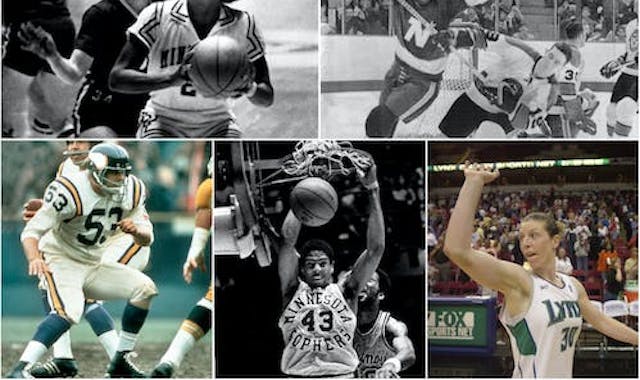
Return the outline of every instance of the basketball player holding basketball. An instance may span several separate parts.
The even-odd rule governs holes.
[[[387,274],[378,269],[372,276],[359,296],[357,319],[357,327],[354,342],[354,346],[360,362],[357,369],[357,377],[362,378],[389,378],[398,377],[398,373],[414,364],[416,358],[413,345],[407,334],[407,326],[402,322],[392,317],[389,312],[380,310],[380,304],[388,295],[390,288],[390,281]]]
[[[470,248],[474,218],[484,185],[493,181],[499,176],[499,172],[483,165],[467,163],[464,167],[465,180],[459,194],[455,208],[451,216],[445,240],[445,254],[480,285],[499,291],[504,295],[504,306],[499,318],[509,334],[514,362],[513,377],[567,378],[572,376],[575,345],[584,319],[600,332],[614,339],[634,345],[638,345],[638,333],[616,320],[605,315],[592,305],[582,284],[573,277],[555,271],[555,254],[562,237],[562,231],[550,215],[542,213],[531,213],[522,220],[519,230],[520,247],[531,268],[529,272],[521,266],[483,253]]]
[[[268,66],[264,54],[264,42],[253,16],[248,13],[231,8],[224,4],[234,0],[170,0],[152,4],[141,12],[136,23],[129,28],[129,37],[110,75],[110,87],[115,91],[126,93],[150,93],[150,98],[140,115],[137,136],[141,138],[185,137],[241,137],[241,132],[236,124],[229,98],[207,98],[198,93],[187,77],[189,67],[187,53],[200,41],[209,36],[218,35],[229,36],[245,46],[255,74],[249,73],[244,87],[237,91],[237,96],[245,95],[255,105],[266,107],[273,103],[273,89],[270,82]],[[148,67],[145,73],[137,70],[148,57]]]
[[[339,285],[333,282],[334,256],[332,248],[323,240],[311,240],[303,244],[299,255],[295,248],[302,224],[290,210],[282,226],[283,241],[278,258],[278,268],[281,285],[283,311],[279,321],[285,345],[281,361],[281,369],[286,375],[300,377],[352,377],[358,365],[358,357],[353,345],[358,307],[358,297],[378,266],[384,251],[385,239],[384,225],[375,165],[372,165],[361,180],[369,195],[369,212],[367,232],[367,249],[360,254],[353,267],[352,273]]]
[[[150,4],[151,0],[103,0],[91,6],[84,14],[81,27],[76,40],[76,46],[68,60],[61,55],[52,36],[40,27],[35,27],[32,23],[23,24],[20,35],[25,49],[44,59],[60,79],[69,84],[75,84],[85,79],[79,90],[72,116],[76,135],[84,137],[135,137],[138,116],[148,98],[147,94],[124,94],[111,91],[108,86],[108,77],[114,63],[126,41],[126,29],[134,23],[139,12],[145,7]]]
[[[403,0],[394,15],[395,36],[397,40],[394,63],[385,76],[385,86],[380,96],[379,103],[369,114],[366,121],[366,134],[370,137],[392,137],[400,120],[405,123],[411,122],[428,109],[438,95],[441,81],[451,49],[481,47],[486,44],[484,31],[467,20],[466,13],[458,19],[457,15],[465,6],[455,7],[451,0]],[[473,5],[487,2],[485,0],[469,0],[468,3]],[[449,25],[452,18],[458,26]]]
[[[600,74],[606,78],[610,78],[620,71],[621,73],[615,84],[607,111],[607,130],[609,136],[618,136],[625,137],[629,136],[634,126],[636,126],[636,132],[635,137],[637,137],[638,111],[637,97],[638,93],[638,19],[633,19],[627,24],[625,32],[626,42],[626,52],[622,56],[610,61],[600,69]]]

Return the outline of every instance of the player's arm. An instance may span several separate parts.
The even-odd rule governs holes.
[[[539,52],[520,39],[508,36],[500,36],[503,37],[505,42],[510,45],[521,50],[531,57],[535,61],[541,56]]]
[[[211,205],[212,187],[211,178],[202,182],[198,188],[196,195],[196,205],[195,226],[186,260],[183,266],[183,276],[186,282],[191,283],[193,270],[199,268],[204,271],[206,267],[204,260],[204,254],[209,237],[212,223],[211,218],[212,218]]]
[[[345,283],[345,290],[344,295],[349,300],[355,299],[378,267],[385,249],[385,231],[384,220],[380,202],[380,194],[375,163],[369,169],[361,181],[368,193],[369,199],[369,212],[367,230],[367,237],[366,250],[359,256],[354,265],[351,274]]]
[[[117,225],[125,233],[130,234],[133,238],[135,243],[141,246],[151,246],[154,240],[153,226],[149,218],[145,205],[147,193],[146,192],[146,186],[138,179],[132,176],[132,181],[136,181],[140,186],[140,197],[137,205],[134,206],[127,218],[121,220]]]
[[[523,268],[513,263],[498,259],[489,254],[471,249],[471,240],[474,218],[484,185],[494,180],[499,176],[499,172],[476,164],[471,165],[467,162],[464,169],[465,180],[458,196],[457,201],[448,225],[444,248],[447,256],[474,280],[483,286],[502,292],[508,298],[513,294],[528,296],[531,292],[531,282],[528,275]]]
[[[35,54],[48,62],[55,75],[68,84],[74,84],[83,79],[93,62],[93,57],[79,49],[74,49],[70,58],[67,59],[60,55],[54,40],[52,36],[40,26],[36,26],[29,22],[22,24],[18,35],[23,45],[22,48]]]
[[[278,256],[278,271],[280,279],[281,292],[283,300],[283,308],[287,305],[294,294],[298,285],[298,268],[299,256],[295,246],[299,236],[302,224],[295,216],[290,209],[281,228],[281,234],[283,239]]]
[[[55,181],[48,185],[43,198],[44,202],[35,214],[26,224],[22,232],[20,237],[24,253],[28,261],[28,271],[29,275],[41,275],[48,270],[46,265],[38,248],[38,243],[42,236],[58,224],[75,216],[77,208],[70,193],[64,187],[60,182]]]
[[[188,64],[184,64],[180,66],[174,71],[163,72],[158,74],[148,74],[141,71],[139,69],[148,55],[149,49],[137,36],[129,33],[127,41],[115,63],[109,75],[109,86],[111,90],[123,93],[147,93],[151,91],[158,90],[185,83],[186,81],[186,73]]]
[[[396,355],[386,360],[378,371],[376,371],[376,377],[390,378],[388,371],[392,371],[394,375],[412,366],[416,360],[416,356],[414,347],[408,335],[408,329],[404,323],[393,318],[389,318],[386,327],[385,325],[386,335],[397,352]]]
[[[603,334],[619,341],[628,343],[637,346],[638,344],[638,332],[634,330],[622,323],[606,315],[599,310],[591,303],[583,286],[578,280],[572,277],[572,280],[577,289],[579,294],[578,303],[584,319],[587,323],[591,324],[594,328]]]
[[[274,99],[274,91],[270,81],[269,68],[265,56],[263,56],[252,62],[253,67],[255,71],[255,81],[252,82],[246,91],[246,95],[253,104],[264,107],[272,106]]]

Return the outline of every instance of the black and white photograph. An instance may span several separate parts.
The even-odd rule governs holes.
[[[240,138],[317,138],[318,111],[318,8],[313,0],[168,0],[54,0],[50,1],[9,1],[3,3],[2,42],[2,136],[12,138],[58,138],[71,137],[94,138]]]
[[[429,142],[428,147],[428,315],[427,322],[429,377],[454,378],[478,377],[551,378],[638,378],[638,265],[638,142],[573,142],[569,144],[540,142],[475,142],[467,143]]]
[[[298,141],[216,142],[214,222],[215,306],[215,377],[337,377],[424,378],[425,360],[424,192],[425,146],[423,142],[372,143],[325,140]]]
[[[587,139],[637,139],[638,1],[634,0],[321,0],[321,138],[460,138],[499,139],[564,138]]]

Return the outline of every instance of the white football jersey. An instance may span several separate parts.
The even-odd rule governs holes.
[[[362,378],[375,378],[375,372],[384,364],[386,360],[396,355],[397,351],[389,342],[386,336],[386,327],[391,317],[388,312],[380,311],[373,326],[367,332],[362,332],[357,328],[354,341],[354,347],[358,355],[359,363],[357,370],[357,377]]]
[[[66,158],[59,166],[56,175],[56,177],[64,176],[68,176],[72,174],[80,172],[82,170],[78,165],[74,164],[71,158]]]
[[[501,311],[500,320],[509,334],[514,364],[513,377],[524,378],[571,378],[572,374],[575,346],[582,327],[582,316],[578,301],[578,292],[570,276],[557,273],[564,283],[564,287],[558,287],[531,273],[533,281],[533,291],[531,303],[528,310],[522,315],[513,317],[507,316],[505,310]]]
[[[152,226],[145,208],[146,191],[143,183],[133,175],[129,175],[125,192],[120,196],[105,196],[96,193],[91,186],[88,171],[80,171],[66,176],[58,177],[48,185],[43,198],[44,205],[26,225],[21,236],[22,241],[28,237],[39,239],[39,250],[45,254],[64,255],[83,263],[98,263],[105,251],[117,239],[123,235],[116,223],[125,218],[131,218],[135,224],[147,226],[152,232]]]
[[[632,19],[627,25],[625,31],[625,40],[627,60],[628,61],[636,60],[636,63],[625,67],[622,70],[622,72],[630,75],[638,76],[638,65],[637,61],[638,57],[638,19]]]
[[[136,22],[128,29],[128,33],[137,37],[149,49],[147,73],[156,74],[175,71],[182,63],[186,53],[200,41],[187,10],[187,0],[169,0],[151,4],[140,13]],[[206,98],[199,94],[191,83],[187,82],[181,86],[175,86],[151,92],[147,106],[155,110],[155,114],[179,121],[182,127],[195,128],[203,124],[210,124],[225,120],[234,119],[231,109],[231,101],[227,99]],[[246,45],[249,60],[253,62],[264,55],[264,41],[253,16],[248,13],[222,5],[219,19],[209,32],[207,36],[226,35]]]
[[[306,282],[300,282],[298,289],[280,317],[279,324],[285,344],[285,348],[282,354],[281,369],[283,373],[292,376],[312,377],[346,375],[351,374],[355,371],[358,364],[358,358],[353,346],[353,342],[356,325],[356,316],[345,299],[339,286],[333,283],[323,288],[311,288]]]

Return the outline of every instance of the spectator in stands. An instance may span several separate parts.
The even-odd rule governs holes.
[[[442,234],[438,240],[436,245],[432,251],[430,255],[430,260],[438,271],[438,281],[451,281],[451,263],[449,259],[444,252],[443,245],[444,247],[444,240],[445,234]]]
[[[625,280],[625,296],[627,297],[627,301],[630,302],[634,301],[638,299],[638,262],[637,258],[638,254],[638,250],[636,246],[630,249],[630,257],[626,259],[624,264]]]
[[[589,238],[591,237],[591,233],[588,227],[584,223],[583,219],[580,219],[576,228],[576,241],[574,246],[574,250],[576,258],[576,265],[578,270],[586,271],[588,270],[589,250],[590,252]]]
[[[329,13],[328,6],[328,0],[321,0],[321,34],[323,35],[327,35],[336,34],[336,31],[335,27],[331,26],[329,22],[328,11]]]
[[[350,9],[346,10],[347,15],[351,15],[346,20],[346,34],[353,35],[362,35],[367,34],[367,30],[366,15],[361,5],[362,0],[353,0]]]
[[[607,239],[601,251],[599,252],[598,257],[597,265],[596,267],[597,271],[601,273],[602,280],[606,282],[606,278],[609,265],[607,264],[612,260],[618,258],[618,255],[613,246],[610,240]]]
[[[600,36],[600,34],[597,30],[601,27],[596,20],[592,16],[591,6],[585,5],[582,9],[582,18],[581,20],[586,39],[589,41],[597,40]]]
[[[607,272],[606,277],[604,297],[604,301],[613,300],[619,299],[620,294],[622,291],[624,286],[623,280],[621,259],[617,257],[613,258],[609,258],[607,261]]]
[[[556,258],[556,271],[569,275],[572,275],[573,267],[569,257],[567,257],[566,251],[564,248],[560,247],[558,250]]]

